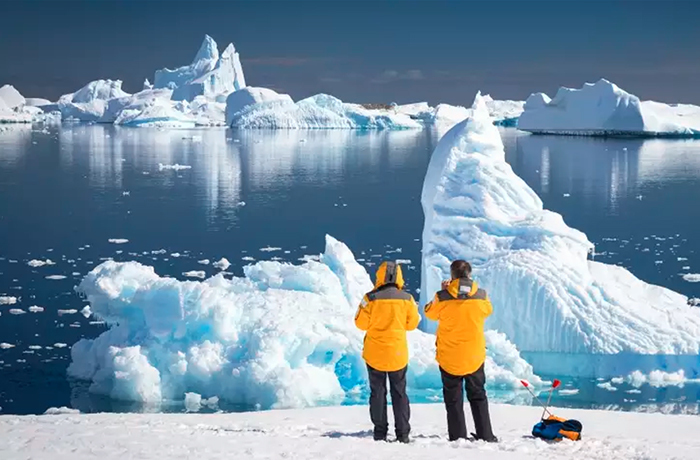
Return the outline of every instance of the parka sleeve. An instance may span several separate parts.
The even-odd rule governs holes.
[[[435,321],[439,320],[440,312],[443,307],[443,303],[438,300],[437,293],[435,297],[430,303],[428,303],[425,307],[424,311],[426,318]]]
[[[357,328],[363,331],[367,331],[369,328],[371,316],[371,304],[365,295],[362,300],[358,308],[357,312],[355,316],[355,324]]]

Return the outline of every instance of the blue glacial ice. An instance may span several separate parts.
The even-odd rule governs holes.
[[[670,105],[652,101],[641,101],[638,97],[627,92],[604,78],[593,84],[587,83],[580,89],[561,87],[553,100],[543,93],[532,94],[525,103],[524,110],[517,123],[519,129],[533,133],[604,136],[616,135],[650,137],[679,137],[700,138],[700,107],[691,105],[677,104]]]
[[[164,399],[183,400],[186,393],[195,393],[205,398],[217,397],[230,403],[263,408],[299,407],[339,403],[366,388],[366,369],[361,357],[363,334],[354,327],[353,317],[362,295],[373,287],[370,277],[345,245],[328,236],[325,251],[318,262],[310,261],[300,265],[265,261],[244,267],[244,277],[228,279],[218,275],[203,281],[183,281],[158,276],[153,269],[135,262],[119,263],[108,260],[88,274],[77,288],[88,300],[94,316],[105,321],[110,328],[94,340],[82,339],[72,347],[69,376],[91,381],[90,391],[117,399],[157,403]],[[487,366],[490,386],[514,388],[522,377],[536,384],[541,382],[503,334],[489,331]],[[440,375],[434,359],[434,336],[420,331],[409,333],[410,354],[409,383],[413,389],[440,389]]]
[[[477,94],[471,117],[452,128],[440,141],[431,158],[422,193],[424,216],[421,302],[426,303],[428,294],[439,289],[441,280],[449,278],[449,262],[461,257],[473,263],[475,278],[488,291],[494,306],[494,313],[487,323],[487,328],[504,332],[539,373],[578,376],[605,376],[626,375],[635,370],[649,371],[655,369],[674,371],[683,369],[688,376],[696,376],[700,367],[700,311],[688,307],[686,297],[662,287],[646,284],[622,267],[598,263],[587,259],[593,246],[583,233],[566,225],[561,215],[544,209],[540,197],[506,164],[503,144],[482,97]],[[435,325],[424,321],[421,328],[431,332]]]

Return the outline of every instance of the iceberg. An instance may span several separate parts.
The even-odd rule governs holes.
[[[24,97],[11,85],[6,84],[0,88],[0,104],[4,103],[4,107],[11,109],[14,109],[25,105],[26,101]]]
[[[443,129],[448,128],[462,121],[471,115],[471,109],[461,106],[455,106],[448,104],[439,104],[434,108],[428,107],[426,102],[426,107],[420,107],[424,110],[408,112],[413,118],[422,120],[428,124],[435,125]],[[494,100],[490,95],[485,95],[483,98],[494,124],[500,126],[511,127],[516,126],[519,117],[523,111],[525,101],[499,100]],[[413,104],[409,106],[411,109],[419,104]]]
[[[110,327],[94,340],[82,339],[72,346],[68,375],[91,382],[90,391],[117,399],[156,403],[164,399],[182,400],[186,393],[195,393],[205,398],[217,397],[230,403],[262,408],[302,407],[340,403],[361,391],[366,385],[366,368],[361,358],[362,332],[356,329],[352,319],[363,294],[373,288],[370,277],[344,244],[327,235],[325,253],[316,261],[308,261],[302,265],[265,261],[244,267],[244,277],[228,279],[221,274],[202,281],[183,281],[158,276],[152,268],[133,262],[106,261],[89,273],[76,289],[88,299],[92,314]],[[502,334],[490,333],[487,363],[491,386],[515,387],[520,379],[542,383]],[[440,375],[434,357],[434,336],[420,331],[409,333],[410,352],[409,381],[413,388],[441,388]]]
[[[206,35],[202,44],[194,59],[192,64],[172,70],[167,68],[156,71],[153,88],[168,88],[173,90],[172,100],[180,100],[193,101],[198,95],[223,103],[228,94],[246,87],[245,80],[239,56],[233,44],[229,44],[219,56],[218,45],[210,36]]]
[[[410,129],[423,128],[422,124],[403,113],[380,109],[369,109],[357,104],[345,103],[330,95],[320,94],[295,102],[287,94],[279,94],[270,89],[249,87],[233,93],[227,98],[226,121],[229,126],[240,129]]]
[[[64,120],[72,120],[92,122],[100,121],[104,114],[110,100],[118,98],[125,98],[131,95],[121,90],[122,80],[97,80],[89,83],[79,90],[74,93],[64,95],[60,97],[57,106],[61,113]]]
[[[557,134],[599,136],[681,137],[700,138],[700,107],[688,105],[669,105],[651,101],[642,101],[636,96],[628,93],[609,81],[602,79],[593,84],[587,83],[580,89],[561,87],[553,100],[543,93],[532,94],[525,103],[524,110],[517,123],[518,129],[537,134]]]
[[[483,97],[476,95],[471,117],[452,128],[440,141],[431,158],[422,192],[424,216],[421,303],[427,303],[430,294],[440,289],[441,280],[449,278],[449,263],[460,257],[473,263],[475,278],[488,292],[494,306],[494,313],[487,323],[487,328],[505,333],[539,374],[589,376],[613,376],[656,367],[673,371],[683,369],[687,375],[696,376],[700,367],[700,311],[688,307],[686,297],[662,287],[647,284],[622,267],[587,260],[593,245],[583,233],[566,225],[561,215],[544,209],[541,200],[529,186],[515,174],[505,160],[505,152],[498,130],[493,124]],[[434,329],[434,323],[424,321],[420,327],[428,332]]]

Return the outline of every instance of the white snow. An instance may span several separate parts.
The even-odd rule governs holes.
[[[164,398],[178,401],[186,391],[249,406],[272,407],[302,407],[323,404],[338,404],[366,383],[366,370],[361,354],[363,333],[355,328],[352,319],[362,296],[373,287],[370,277],[345,245],[328,236],[325,251],[320,262],[311,261],[299,266],[268,260],[244,267],[244,277],[227,279],[221,274],[202,281],[182,281],[158,276],[153,269],[135,262],[119,263],[107,260],[86,276],[76,290],[86,296],[95,315],[104,320],[110,328],[94,340],[82,339],[71,350],[72,363],[67,371],[71,377],[93,381],[89,391],[114,398],[158,403]],[[491,386],[517,387],[521,378],[536,384],[541,381],[502,334],[490,331],[488,338],[487,375]],[[440,389],[440,377],[435,358],[434,335],[416,331],[409,334],[410,355],[409,386],[418,389]]]
[[[184,276],[192,278],[198,278],[203,279],[206,277],[206,273],[203,271],[187,271],[189,272],[184,272],[183,275]]]
[[[669,105],[651,101],[642,102],[638,97],[628,93],[603,78],[594,84],[587,83],[580,89],[560,88],[553,100],[541,93],[531,95],[525,103],[524,110],[517,123],[519,129],[535,133],[567,134],[576,135],[613,135],[617,134],[651,136],[700,137],[700,107],[685,105]]]
[[[270,89],[249,87],[243,90],[232,93],[227,99],[226,122],[231,127],[243,129],[397,129],[422,128],[422,124],[407,115],[388,110],[374,109],[367,109],[358,104],[346,103],[330,95],[320,94],[295,102],[287,94],[279,94]]]
[[[368,412],[366,406],[332,407],[298,410],[216,414],[120,414],[114,413],[29,416],[0,415],[0,457],[10,459],[30,457],[35,460],[51,460],[59,458],[77,458],[87,460],[122,460],[129,457],[150,460],[165,458],[173,460],[235,458],[278,460],[293,458],[348,460],[387,459],[417,460],[421,459],[530,460],[557,459],[586,460],[648,460],[657,459],[696,460],[700,445],[700,418],[695,416],[555,409],[557,415],[583,422],[583,440],[549,443],[530,437],[530,430],[541,414],[541,408],[492,404],[491,411],[495,433],[502,441],[497,444],[462,441],[450,443],[447,439],[444,407],[440,404],[411,406],[412,443],[407,445],[396,443],[376,443],[372,438]]]
[[[12,296],[0,296],[0,305],[11,305],[16,304],[18,299],[16,297]]]
[[[225,258],[221,258],[219,261],[212,263],[212,266],[220,270],[227,270],[231,265],[229,261]]]
[[[441,281],[449,278],[449,263],[461,257],[474,265],[474,279],[488,292],[495,310],[486,326],[504,333],[539,371],[551,375],[614,376],[666,362],[672,372],[682,368],[694,372],[700,369],[700,311],[688,307],[686,297],[661,287],[645,283],[623,268],[586,260],[593,247],[584,234],[567,226],[561,215],[543,209],[542,201],[526,183],[515,174],[505,160],[504,148],[497,129],[492,123],[482,97],[477,94],[472,117],[453,128],[442,138],[431,158],[422,193],[424,216],[421,305],[440,288]],[[423,322],[423,330],[434,330],[434,324]]]
[[[28,308],[29,312],[34,313],[39,313],[44,311],[44,308],[39,306],[38,306],[34,305],[36,306],[31,306]]]
[[[36,259],[31,259],[27,264],[28,266],[36,268],[39,267],[50,265],[55,265],[55,262],[54,262],[49,259],[44,260]]]
[[[201,95],[213,100],[218,98],[219,102],[223,102],[228,94],[246,87],[245,80],[239,56],[233,44],[229,44],[219,56],[218,45],[210,36],[206,35],[200,48],[191,64],[172,70],[166,68],[156,71],[153,88],[168,88],[173,90],[172,99],[191,101]]]
[[[172,170],[177,171],[190,169],[193,168],[189,165],[171,164],[165,164],[159,163],[158,167],[160,171],[167,170]]]
[[[685,281],[694,283],[696,282],[700,282],[700,274],[692,274],[688,273],[690,274],[685,274],[682,276]]]

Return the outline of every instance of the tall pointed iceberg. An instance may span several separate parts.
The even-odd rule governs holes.
[[[700,367],[700,310],[687,308],[687,298],[670,290],[641,281],[624,268],[587,260],[592,244],[583,233],[566,225],[561,215],[544,209],[539,196],[506,164],[504,149],[498,130],[493,124],[483,98],[477,94],[471,117],[452,128],[440,141],[431,159],[423,187],[422,203],[425,216],[421,292],[423,304],[440,288],[440,281],[449,277],[449,262],[460,257],[475,265],[474,277],[488,291],[494,306],[494,314],[487,325],[504,333],[535,366],[535,372],[555,372],[561,375],[621,374],[642,368],[684,369],[686,374],[695,375]],[[426,322],[421,328],[431,331],[435,326]]]
[[[154,88],[168,88],[173,90],[172,99],[192,101],[198,96],[204,96],[222,103],[231,92],[244,88],[246,84],[239,56],[233,44],[229,44],[220,56],[217,44],[210,36],[206,35],[202,44],[191,64],[172,70],[167,68],[155,71]]]

